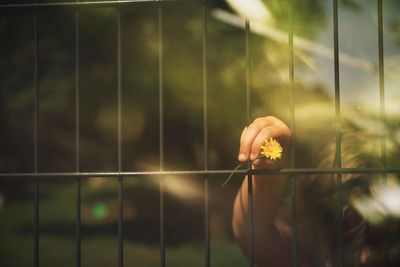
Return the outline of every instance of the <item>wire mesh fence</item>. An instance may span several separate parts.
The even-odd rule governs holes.
[[[4,15],[5,26],[12,16],[29,16],[19,25],[20,30],[30,22],[29,55],[30,80],[28,106],[31,113],[24,117],[32,139],[28,148],[8,149],[15,158],[15,168],[9,167],[10,161],[3,164],[0,176],[5,182],[22,178],[24,183],[33,183],[33,216],[32,220],[33,252],[33,266],[41,266],[40,187],[44,179],[66,179],[74,182],[74,236],[74,266],[83,266],[82,261],[82,182],[92,177],[109,178],[115,180],[117,233],[118,239],[117,266],[127,266],[124,238],[126,234],[125,207],[126,183],[135,178],[156,178],[158,186],[158,232],[159,259],[157,265],[168,266],[166,237],[175,234],[167,231],[165,221],[169,215],[166,209],[167,180],[171,177],[202,177],[202,249],[204,266],[212,266],[212,246],[210,224],[210,186],[212,178],[228,176],[232,171],[227,164],[215,164],[213,145],[217,142],[213,134],[217,119],[210,119],[218,110],[211,101],[217,79],[225,77],[211,77],[210,54],[218,53],[210,48],[211,37],[209,32],[216,31],[215,25],[210,26],[211,7],[225,6],[219,1],[216,5],[206,1],[165,1],[127,0],[123,1],[52,2],[0,3],[0,10]],[[253,204],[252,176],[261,174],[269,176],[284,174],[289,176],[292,238],[291,246],[292,266],[300,266],[299,252],[297,202],[297,177],[303,175],[323,175],[335,178],[336,203],[338,238],[338,266],[345,266],[346,250],[343,229],[343,176],[349,174],[380,174],[385,184],[387,174],[398,174],[400,169],[397,165],[388,166],[387,151],[387,137],[384,132],[380,137],[380,161],[373,167],[349,167],[342,159],[342,138],[343,134],[340,67],[346,59],[352,65],[366,66],[340,52],[338,0],[326,1],[332,18],[333,50],[328,53],[333,59],[333,80],[335,155],[334,165],[328,168],[305,167],[298,163],[301,141],[297,137],[298,125],[296,104],[298,100],[296,77],[296,45],[308,45],[294,36],[296,13],[294,1],[287,1],[284,18],[287,24],[285,52],[288,89],[284,101],[288,107],[286,118],[292,132],[291,160],[290,168],[269,170],[248,169],[234,171],[240,176],[248,175],[249,212],[248,231],[249,241],[248,266],[255,266],[254,251]],[[242,107],[227,111],[241,114],[233,120],[233,124],[250,123],[255,112],[253,104],[259,100],[253,98],[252,85],[253,60],[252,33],[257,32],[257,25],[253,25],[251,20],[238,17],[241,22],[241,33],[233,33],[241,40],[240,71],[243,75],[239,88]],[[63,112],[69,110],[67,127],[73,128],[72,133],[65,137],[70,148],[60,159],[68,158],[66,165],[56,169],[49,164],[58,150],[46,144],[46,131],[57,121],[57,117],[46,119],[43,114],[46,109],[50,110],[43,98],[52,93],[68,97],[69,102]],[[136,96],[126,96],[126,90],[141,91],[140,85],[152,89],[145,98],[139,100],[136,104],[151,106],[149,123],[157,132],[145,132],[149,137],[148,144],[142,144],[141,151],[152,150],[151,167],[138,165],[131,169],[132,160],[126,141],[130,136],[140,136],[135,130],[143,121],[133,119],[137,115],[142,115],[140,110],[128,111],[129,99]],[[49,40],[57,33],[44,27],[59,15],[58,11],[65,12],[69,18],[68,27],[55,31],[65,31],[68,53],[58,59],[67,65],[67,75],[62,79],[69,81],[59,86],[68,88],[68,92],[46,88],[45,77],[52,67],[45,55],[53,49]],[[378,60],[379,100],[379,120],[386,121],[385,93],[384,34],[383,0],[377,0],[376,7],[378,48],[376,52]],[[187,40],[178,40],[168,36],[181,24],[168,22],[175,13],[170,12],[180,6],[195,8],[188,13],[196,16],[197,24],[189,25],[196,34],[197,42],[188,41],[188,49],[180,47]],[[193,56],[188,60],[196,60],[194,73],[185,73],[192,82],[185,85],[194,89],[169,93],[172,77],[171,72],[182,70],[171,63],[174,56],[171,49],[184,50],[182,57]],[[95,106],[100,106],[108,101],[113,102],[110,113],[105,112],[104,118],[96,122],[112,133],[99,138],[104,149],[96,150],[88,139],[98,134],[86,124],[91,113],[96,113],[96,108],[88,107],[88,100],[103,96]],[[145,10],[140,27],[149,34],[132,40],[128,38],[129,32],[130,10],[139,5]],[[198,108],[195,115],[200,122],[193,130],[178,131],[182,125],[174,123],[174,118],[170,113],[188,113],[193,105]],[[191,135],[200,147],[193,154],[190,140],[183,144],[183,156],[174,160],[170,159],[175,144],[180,135]],[[99,30],[108,33],[91,39],[84,34],[90,28],[96,28],[97,17],[89,12],[95,9],[103,13],[104,19]],[[138,88],[130,88],[126,77],[139,70],[140,64],[149,70]],[[140,53],[152,53],[132,63],[127,49],[131,44],[137,51],[141,42],[149,43]],[[97,67],[93,63],[99,57],[105,58],[100,64],[111,64],[112,74],[98,70],[97,76],[90,77],[88,69]],[[194,94],[196,99],[174,112],[172,99]],[[192,158],[198,162],[187,170],[178,163],[184,162],[185,152],[196,155]],[[389,266],[389,237],[386,229],[384,239],[384,266]],[[102,152],[112,155],[99,161],[106,162],[111,161],[108,166],[99,169],[95,159]],[[90,43],[110,52],[99,55],[92,53]],[[95,77],[102,79],[94,90],[87,90]],[[102,47],[102,38],[113,39]],[[113,121],[109,127],[104,121]],[[96,93],[105,89],[107,94]],[[5,78],[13,73],[3,73]],[[14,25],[9,27],[12,33]],[[25,160],[24,164],[17,163]]]

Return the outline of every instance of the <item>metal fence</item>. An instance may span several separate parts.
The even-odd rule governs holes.
[[[39,249],[39,241],[40,237],[39,228],[39,194],[40,178],[51,177],[67,177],[75,181],[76,197],[76,230],[75,247],[76,259],[75,266],[81,266],[81,182],[83,177],[112,177],[118,179],[118,231],[119,245],[118,262],[119,266],[124,266],[124,253],[123,202],[124,180],[130,177],[145,176],[157,176],[161,178],[159,188],[160,222],[159,226],[160,236],[160,266],[166,266],[165,256],[164,197],[164,176],[173,175],[178,176],[195,175],[204,176],[204,200],[205,256],[205,266],[210,266],[210,245],[208,184],[210,175],[221,174],[229,175],[232,170],[210,169],[208,165],[209,159],[208,137],[207,78],[207,16],[209,15],[207,2],[203,2],[203,23],[202,34],[203,38],[202,57],[203,122],[204,168],[200,170],[176,171],[165,171],[164,166],[164,126],[163,43],[163,1],[158,1],[158,70],[159,82],[158,86],[159,102],[159,171],[146,171],[126,172],[122,170],[121,133],[121,74],[123,70],[121,63],[121,17],[120,12],[124,7],[149,0],[124,0],[117,1],[66,2],[11,4],[0,4],[0,11],[10,10],[14,11],[27,10],[34,14],[34,63],[33,70],[35,95],[34,100],[34,142],[33,155],[34,167],[32,172],[14,173],[0,173],[0,178],[24,177],[34,181],[34,266],[40,266]],[[81,8],[112,7],[117,10],[117,72],[118,82],[117,86],[118,104],[118,169],[112,172],[82,172],[80,166],[80,52],[79,48],[80,38],[79,30],[80,12]],[[70,8],[75,12],[75,141],[75,172],[40,172],[38,166],[38,134],[39,100],[38,71],[40,67],[38,60],[38,11],[45,9],[59,9]],[[290,127],[293,133],[291,167],[287,169],[275,170],[237,170],[236,173],[246,174],[250,177],[255,174],[266,174],[270,175],[281,174],[289,175],[291,187],[292,225],[293,232],[292,245],[293,266],[298,266],[298,244],[296,232],[297,225],[296,216],[296,175],[313,174],[328,174],[335,175],[336,179],[337,193],[341,192],[341,176],[345,174],[368,173],[382,174],[384,178],[389,173],[400,173],[400,168],[387,168],[385,136],[381,139],[381,166],[377,168],[342,168],[341,157],[341,105],[339,67],[338,4],[338,0],[333,0],[334,67],[335,109],[336,131],[336,156],[334,168],[313,169],[303,168],[297,168],[295,163],[296,137],[295,121],[296,117],[295,104],[295,81],[293,25],[293,13],[297,11],[290,7],[288,16],[290,31],[287,37],[289,46],[288,53],[290,58],[289,73],[291,89],[290,108]],[[384,49],[383,42],[383,27],[382,0],[377,0],[378,11],[379,73],[380,113],[381,119],[385,121]],[[251,25],[247,20],[245,26],[246,87],[247,121],[250,122],[250,46],[249,42]],[[249,245],[250,251],[248,261],[249,266],[254,266],[252,179],[248,179],[249,201]],[[340,234],[339,250],[340,266],[345,266],[343,254],[343,223],[342,218],[337,224]],[[338,215],[341,216],[341,194],[338,199]],[[387,265],[388,258],[388,247],[386,245],[385,259]],[[385,236],[386,244],[389,237]]]

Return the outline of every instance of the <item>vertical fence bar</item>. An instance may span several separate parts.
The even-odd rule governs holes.
[[[118,208],[119,206],[118,213],[118,236],[119,242],[118,261],[119,267],[123,267],[124,265],[124,249],[123,228],[123,177],[119,175],[118,180],[119,184],[118,191]]]
[[[79,32],[79,11],[75,11],[75,171],[79,173],[80,165],[80,65]],[[79,2],[79,0],[76,1]]]
[[[208,165],[208,113],[207,90],[207,25],[207,0],[204,0],[203,7],[203,34],[202,47],[203,49],[202,54],[203,76],[203,131],[204,153],[204,170],[208,170],[209,166]],[[205,235],[205,266],[210,267],[210,240],[209,217],[209,193],[208,178],[205,178],[204,183],[204,190],[205,194],[204,199],[205,219],[204,223]]]
[[[165,267],[165,247],[164,224],[164,177],[161,177],[160,184],[160,230],[160,265],[161,267]]]
[[[122,121],[122,106],[121,102],[122,78],[122,72],[121,65],[122,67],[121,50],[121,7],[118,7],[117,10],[117,104],[118,108],[117,115],[118,123],[117,121],[118,127],[117,139],[118,145],[118,153],[118,160],[117,158],[118,164],[118,172],[122,172],[122,135],[121,131]]]
[[[79,31],[79,11],[75,11],[75,171],[79,174],[80,166],[80,138],[80,105],[80,68]],[[81,267],[81,178],[77,177],[75,182],[76,198],[76,243],[75,241],[76,258],[75,267]],[[76,1],[79,2],[79,0]]]
[[[158,0],[158,52],[159,60],[158,64],[159,68],[159,151],[160,171],[164,171],[164,134],[163,99],[163,39],[162,30],[163,16],[162,1]],[[165,266],[165,244],[164,205],[164,177],[161,177],[160,184],[160,266],[163,267]]]
[[[386,170],[387,169],[386,136],[386,114],[385,99],[384,66],[384,54],[383,31],[383,5],[382,0],[377,0],[378,24],[378,45],[379,67],[379,80],[380,102],[380,117],[382,125],[381,148],[381,167]],[[385,217],[384,226],[384,266],[389,266],[389,245],[388,222]],[[382,175],[384,185],[387,186],[387,175],[385,171]]]
[[[253,201],[253,186],[252,181],[253,175],[249,173],[248,172],[247,178],[248,176],[248,208],[249,212],[248,217],[248,234],[249,238],[248,242],[249,248],[249,265],[250,267],[254,267],[254,231],[253,227],[254,225],[253,220],[254,216]],[[249,172],[252,168],[252,166],[250,162],[249,161],[248,166]]]
[[[335,93],[335,111],[336,133],[336,141],[335,164],[335,168],[341,168],[341,126],[340,93],[340,87],[339,64],[339,45],[338,22],[338,0],[333,0],[333,16],[334,38],[334,71]],[[341,174],[336,174],[336,182],[338,198],[337,200],[338,212],[338,225],[339,237],[338,241],[339,255],[339,266],[344,266],[343,236],[343,227],[342,204],[342,187]]]
[[[205,222],[204,220],[205,228],[205,265],[206,267],[210,267],[210,238],[209,219],[209,190],[208,179],[205,179],[204,182],[204,186],[205,196],[204,200],[205,218]]]
[[[39,267],[39,180],[36,176],[34,186],[34,235],[34,265],[35,267]]]
[[[81,265],[81,182],[80,177],[77,177],[76,180],[76,236],[75,247],[76,259],[75,265],[76,267],[80,267]]]
[[[75,241],[76,258],[75,267],[80,267],[81,265],[81,186],[80,179],[78,176],[76,179],[76,243]]]
[[[289,4],[289,34],[288,38],[289,44],[289,77],[291,94],[290,95],[290,128],[292,132],[291,143],[291,153],[290,164],[291,168],[295,168],[295,107],[294,109],[295,101],[294,71],[294,61],[293,24],[293,12],[294,0],[291,0]],[[291,216],[292,238],[292,266],[297,267],[298,262],[297,233],[297,220],[296,185],[297,183],[295,175],[290,175],[291,201]]]
[[[122,136],[121,132],[122,122],[122,105],[121,101],[122,81],[122,72],[121,41],[121,7],[118,6],[117,11],[117,87],[118,123],[118,172],[121,173],[122,169]],[[124,259],[123,226],[123,177],[119,175],[118,180],[118,228],[119,250],[118,255],[118,259],[119,267],[123,267],[124,263]]]
[[[384,71],[384,55],[383,32],[383,13],[382,0],[378,0],[378,38],[379,60],[379,79],[380,101],[380,111],[381,121],[385,123],[386,121],[385,95]],[[382,159],[381,165],[382,169],[387,167],[386,148],[386,132],[384,131],[382,132],[381,149],[381,161]],[[386,176],[386,173],[383,175]]]
[[[206,0],[204,0],[203,9],[203,35],[202,46],[203,52],[202,50],[203,84],[203,132],[204,154],[204,170],[208,170],[208,133],[208,113],[207,90],[207,32],[208,28],[207,19],[207,5]]]
[[[162,1],[158,0],[159,4],[158,9],[158,45],[159,63],[158,61],[159,69],[159,153],[160,167],[160,171],[164,171],[164,125],[163,110],[164,106],[163,99],[163,45],[162,27],[163,19]]]
[[[246,118],[247,124],[249,124],[251,119],[251,109],[250,80],[250,63],[251,65],[250,58],[250,23],[247,18],[245,21],[245,50],[246,70]]]
[[[384,71],[384,55],[383,32],[383,13],[382,0],[378,0],[378,38],[379,60],[379,79],[380,101],[380,114],[381,120],[384,124],[384,127],[386,127],[386,117],[385,98],[385,94]],[[385,169],[387,168],[386,142],[386,133],[385,128],[382,133],[381,146],[381,167]],[[384,176],[386,180],[386,173],[385,171]]]
[[[34,172],[37,173],[38,171],[38,139],[39,109],[39,98],[38,75],[38,58],[39,54],[38,31],[38,13],[37,9],[35,9],[34,16],[34,133],[33,131],[34,139],[34,156],[33,154],[34,162]]]
[[[248,220],[249,252],[249,266],[252,267],[254,266],[254,225],[253,220],[254,216],[253,203],[253,190],[252,181],[253,175],[248,172],[248,207],[249,213]],[[247,124],[251,123],[250,122],[251,114],[251,107],[250,84],[250,23],[247,18],[245,21],[245,50],[246,70],[246,110]],[[252,170],[252,165],[249,161],[248,170]]]
[[[39,98],[38,75],[38,58],[39,54],[38,27],[38,12],[35,8],[34,17],[34,134],[34,169],[34,173],[38,173],[38,134],[39,112]],[[35,176],[34,185],[34,266],[37,267],[39,266],[39,178]]]

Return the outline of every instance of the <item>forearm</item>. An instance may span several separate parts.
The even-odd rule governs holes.
[[[281,175],[276,175],[272,176],[253,176],[252,180],[253,204],[253,216],[254,227],[259,229],[259,230],[268,237],[270,233],[274,234],[277,230],[274,226],[277,214],[278,213],[282,198],[282,193],[287,181],[287,176]],[[249,210],[249,205],[248,178],[246,177],[243,182],[240,189],[237,194],[234,203],[232,224],[233,224],[234,233],[239,237],[247,235]]]
[[[255,262],[261,266],[287,266],[286,264],[290,262],[289,251],[290,241],[285,235],[285,231],[281,231],[284,227],[277,226],[276,221],[282,198],[282,194],[287,182],[287,175],[259,175],[252,178],[253,217],[254,243],[254,251]],[[238,158],[239,162],[246,162],[251,161],[255,168],[281,168],[287,166],[290,153],[291,131],[282,121],[272,116],[258,118],[243,130],[240,140],[240,146]],[[248,180],[246,177],[243,182],[234,202],[232,223],[233,231],[240,245],[246,254],[249,254],[248,244],[249,240],[249,198]]]
[[[252,182],[253,202],[253,212],[254,246],[255,249],[254,254],[256,262],[261,265],[270,264],[273,266],[279,266],[286,262],[287,258],[277,257],[286,250],[288,245],[287,238],[278,231],[275,224],[277,215],[279,211],[283,191],[287,181],[287,176],[279,175],[273,176],[253,176]],[[243,182],[241,187],[236,196],[233,209],[233,214],[232,225],[234,234],[245,253],[249,254],[248,243],[249,226],[248,187],[248,179],[246,178]]]

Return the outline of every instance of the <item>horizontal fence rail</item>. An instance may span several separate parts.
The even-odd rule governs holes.
[[[78,2],[66,2],[44,3],[38,3],[16,4],[0,4],[0,9],[26,9],[35,8],[33,9],[39,8],[41,9],[46,8],[86,8],[107,7],[112,7],[132,4],[145,3],[166,3],[170,2],[181,3],[179,2],[185,3],[189,2],[190,3],[201,3],[204,1],[198,0],[166,0],[162,1],[148,0],[122,0],[120,1],[108,1]]]
[[[289,109],[292,134],[291,160],[290,168],[276,169],[252,169],[250,162],[245,169],[234,170],[228,169],[209,169],[209,155],[208,106],[207,99],[209,91],[207,87],[207,31],[208,7],[206,2],[202,0],[170,0],[166,1],[144,0],[123,0],[119,1],[86,1],[43,3],[9,4],[0,4],[0,11],[19,10],[28,10],[35,14],[34,21],[34,88],[35,92],[34,107],[34,168],[33,172],[6,172],[0,173],[0,180],[12,178],[30,178],[34,183],[34,266],[40,266],[39,251],[39,194],[40,178],[63,178],[68,177],[75,178],[76,218],[76,240],[75,247],[76,259],[75,266],[81,267],[81,225],[82,209],[81,205],[82,191],[82,178],[89,177],[118,178],[118,266],[124,266],[124,180],[128,178],[157,176],[161,178],[159,186],[159,196],[160,266],[166,266],[165,235],[165,219],[168,215],[165,211],[164,194],[165,190],[164,179],[173,176],[204,176],[204,218],[205,266],[211,266],[210,213],[209,176],[227,177],[231,174],[235,174],[234,179],[242,179],[247,174],[248,178],[249,212],[248,224],[249,232],[249,266],[254,266],[253,216],[253,187],[251,178],[255,175],[264,175],[266,179],[275,175],[286,175],[290,176],[291,190],[292,219],[291,224],[293,230],[292,243],[292,267],[298,266],[298,251],[296,207],[296,177],[303,175],[319,175],[322,179],[334,176],[337,182],[336,189],[338,196],[337,204],[339,237],[339,266],[345,266],[344,260],[342,204],[342,175],[349,174],[379,175],[386,180],[386,174],[400,174],[400,167],[387,167],[386,142],[386,136],[382,137],[381,143],[382,157],[381,167],[371,168],[343,168],[341,161],[341,149],[342,139],[340,81],[338,0],[333,0],[334,90],[336,140],[335,167],[331,168],[296,168],[295,159],[295,146],[296,142],[295,123],[295,72],[293,20],[295,16],[294,0],[290,0],[288,41],[289,49],[288,75],[290,83],[290,98]],[[165,170],[164,135],[164,77],[163,48],[163,4],[170,3],[203,3],[202,48],[202,66],[203,122],[204,168],[197,170],[185,170],[181,171]],[[80,88],[79,12],[81,8],[112,7],[118,9],[117,32],[117,82],[118,104],[118,168],[109,172],[85,172],[80,169]],[[157,36],[158,54],[159,140],[159,153],[160,165],[158,171],[122,171],[122,131],[121,126],[122,108],[121,97],[123,71],[122,67],[121,44],[123,37],[121,33],[121,11],[123,7],[139,3],[151,3],[157,5],[158,32]],[[75,20],[75,71],[76,137],[75,172],[38,172],[38,139],[39,101],[38,71],[40,67],[38,63],[38,10],[53,8],[67,8],[76,9]],[[379,81],[381,116],[384,122],[385,116],[384,65],[382,0],[378,0]],[[244,53],[246,68],[246,113],[247,123],[250,123],[251,113],[251,86],[250,82],[251,68],[250,48],[251,22],[245,19],[245,49]],[[385,224],[385,266],[387,266],[389,248],[387,226]]]
[[[205,175],[230,175],[231,173],[244,175],[248,174],[253,175],[275,175],[284,174],[301,175],[308,174],[306,175],[321,174],[367,174],[400,173],[400,168],[320,168],[322,169],[314,168],[295,168],[291,169],[286,169],[273,170],[269,169],[233,170],[198,170],[176,171],[148,171],[126,172],[48,172],[26,173],[1,173],[0,178],[21,177],[90,177],[94,176],[103,177],[113,177],[122,176],[126,177],[135,176],[166,176]]]

